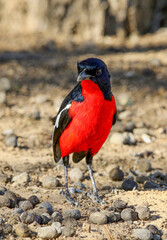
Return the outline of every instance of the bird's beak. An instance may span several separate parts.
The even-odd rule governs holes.
[[[87,78],[87,80],[92,78],[92,76],[86,73],[86,68],[78,75],[77,80],[77,82],[79,82],[83,80],[86,80]]]

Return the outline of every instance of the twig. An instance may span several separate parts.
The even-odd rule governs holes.
[[[114,240],[113,236],[111,234],[110,230],[108,229],[108,225],[107,227],[105,224],[104,229],[109,239],[110,240]]]

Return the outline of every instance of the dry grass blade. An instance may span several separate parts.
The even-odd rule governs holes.
[[[107,226],[104,226],[104,229],[109,239],[110,240],[114,240],[113,236],[112,236],[110,231]]]

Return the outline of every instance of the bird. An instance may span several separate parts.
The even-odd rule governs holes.
[[[52,137],[54,161],[58,163],[61,159],[64,165],[65,185],[65,191],[61,191],[61,193],[70,204],[78,206],[80,204],[72,198],[69,191],[68,184],[69,155],[72,154],[72,159],[75,164],[85,158],[93,189],[93,193],[87,193],[87,196],[91,198],[95,202],[103,204],[104,200],[99,195],[95,182],[92,169],[92,163],[93,157],[100,149],[110,133],[111,127],[115,124],[117,116],[116,102],[111,90],[110,75],[107,66],[101,59],[95,58],[89,58],[77,63],[78,74],[77,79],[77,84],[64,99],[57,114],[53,119],[54,127]]]

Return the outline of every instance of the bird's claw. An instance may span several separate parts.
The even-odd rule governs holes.
[[[86,195],[87,196],[93,200],[93,202],[100,203],[100,204],[104,204],[107,203],[103,200],[101,198],[97,193],[93,193],[93,194],[89,192],[87,192]]]
[[[66,201],[70,203],[71,205],[79,207],[80,205],[80,203],[76,201],[71,197],[70,193],[65,192],[62,190],[61,189],[60,194],[65,197]]]

